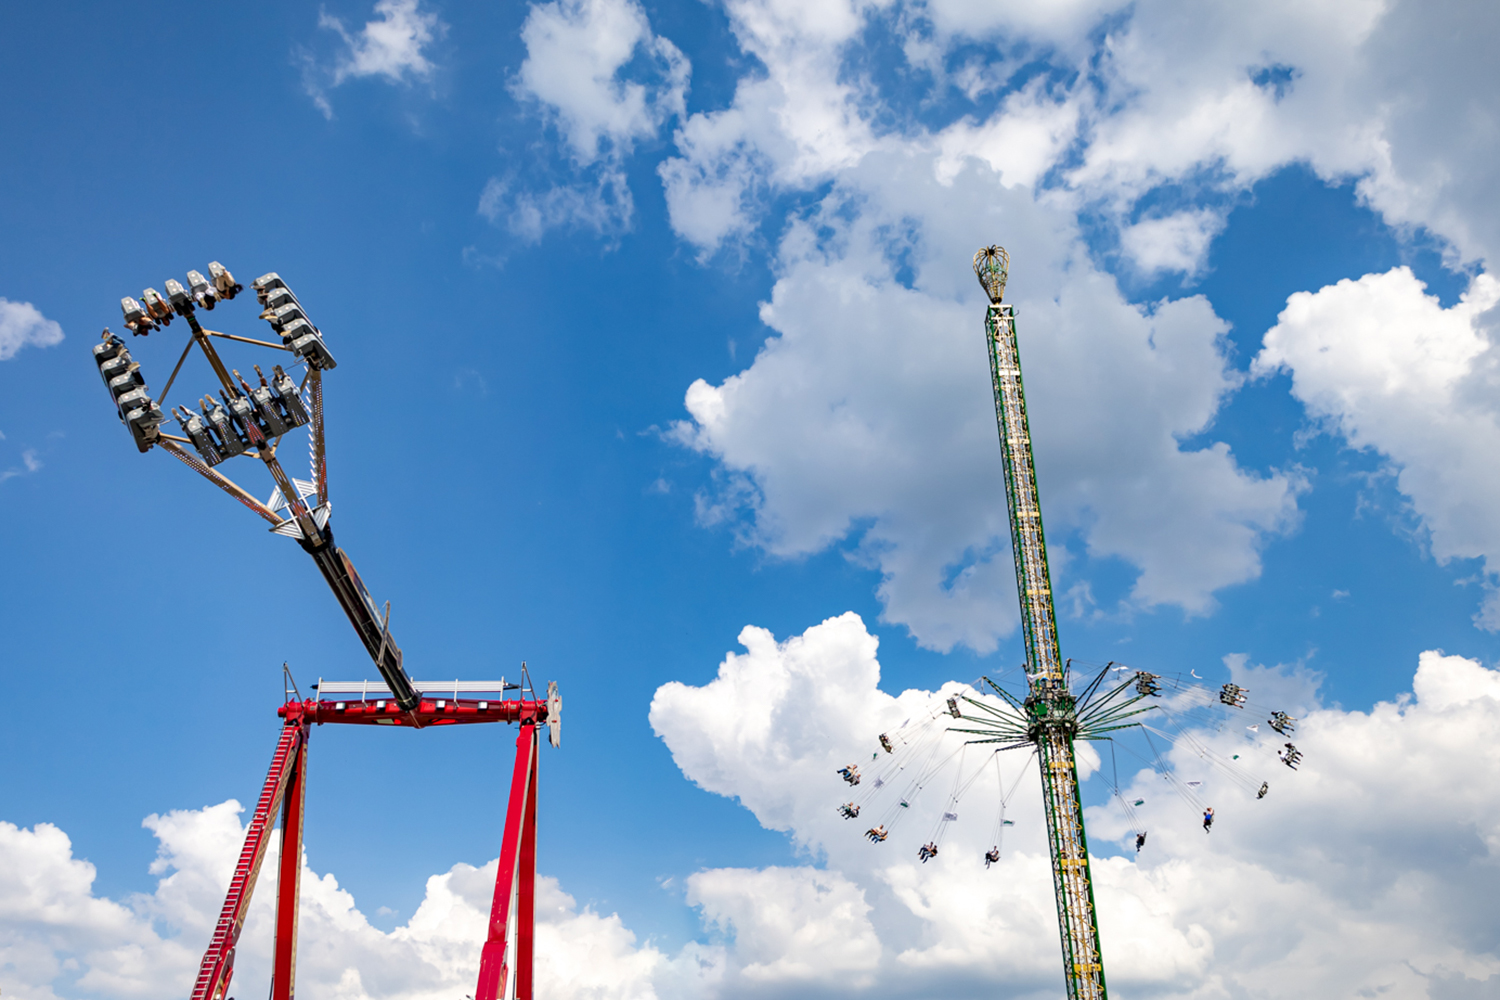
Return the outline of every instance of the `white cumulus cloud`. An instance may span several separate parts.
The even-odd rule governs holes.
[[[16,302],[0,297],[0,361],[8,360],[25,346],[48,347],[61,342],[64,338],[63,330],[57,322],[48,319],[30,302]]]
[[[68,835],[47,823],[26,830],[0,821],[0,972],[6,997],[29,1000],[79,996],[127,999],[189,994],[202,952],[212,932],[243,837],[240,805],[233,800],[212,807],[150,816],[144,822],[160,842],[152,873],[160,877],[154,890],[118,901],[94,895],[95,866],[74,856]],[[487,924],[497,862],[478,868],[463,863],[428,879],[424,900],[407,923],[388,933],[372,927],[333,875],[314,873],[303,861],[298,946],[298,992],[361,1000],[376,997],[404,1000],[437,1000],[472,992]],[[714,949],[695,946],[681,973],[650,944],[641,945],[617,917],[579,908],[553,879],[542,875],[536,885],[537,992],[566,1000],[644,1000],[655,996],[655,981],[690,984],[716,969]],[[261,990],[269,979],[275,891],[278,839],[273,839],[237,950],[232,993]]]
[[[669,955],[612,916],[579,907],[551,878],[538,879],[538,995],[571,1000],[729,1000],[770,995],[798,998],[872,992],[901,1000],[939,996],[1055,997],[1062,980],[1046,840],[1035,766],[1022,752],[1001,755],[998,781],[985,777],[953,802],[953,775],[987,763],[985,747],[962,750],[954,733],[935,745],[959,754],[934,772],[878,846],[833,810],[849,793],[834,769],[869,757],[879,732],[899,734],[967,687],[882,692],[877,641],[851,612],[783,641],[753,626],[703,687],[669,682],[654,697],[649,719],[686,777],[712,792],[739,800],[767,827],[787,832],[807,861],[774,867],[705,869],[688,875],[686,900],[702,918],[704,935]],[[1102,944],[1112,987],[1145,1000],[1301,1000],[1378,995],[1447,1000],[1491,995],[1500,979],[1492,901],[1500,885],[1500,686],[1500,674],[1472,660],[1432,650],[1421,655],[1410,692],[1361,712],[1320,706],[1308,672],[1229,660],[1232,677],[1300,713],[1295,740],[1307,756],[1296,774],[1276,767],[1266,799],[1222,782],[1185,743],[1167,753],[1178,777],[1197,781],[1219,817],[1210,835],[1151,769],[1120,775],[1150,840],[1139,856],[1128,850],[1134,830],[1113,804],[1087,809]],[[74,856],[67,834],[45,823],[26,830],[0,821],[0,962],[6,995],[25,1000],[86,996],[110,1000],[187,993],[243,835],[237,802],[147,818],[159,844],[154,890],[114,901],[94,894],[94,866]],[[388,933],[373,928],[333,875],[304,867],[299,953],[300,991],[354,999],[439,1000],[471,990],[496,872],[493,861],[480,869],[462,863],[428,879],[424,900],[408,922]],[[274,894],[263,886],[241,937],[234,990],[253,990],[267,979]],[[1235,732],[1201,731],[1196,737],[1224,757],[1247,743]],[[938,857],[923,865],[915,853],[952,807]],[[1080,745],[1081,773],[1097,772],[1101,758]],[[1003,858],[987,870],[980,855],[999,839]],[[997,823],[1002,795],[1012,828]]]
[[[1150,0],[1144,3],[1102,5],[1050,38],[1079,65],[1093,59],[1091,73],[1074,86],[1088,95],[1090,136],[1067,178],[1086,197],[1124,212],[1143,195],[1167,185],[1238,191],[1290,163],[1305,163],[1327,180],[1358,180],[1361,194],[1394,225],[1428,227],[1465,259],[1493,259],[1500,247],[1500,223],[1485,194],[1494,184],[1500,139],[1496,109],[1481,97],[1500,83],[1500,71],[1484,53],[1500,32],[1500,13],[1465,3],[1367,0],[1193,7],[1191,17],[1177,0]],[[1083,40],[1099,29],[1097,48]]]
[[[674,43],[654,35],[643,8],[632,0],[555,0],[549,3],[532,5],[520,34],[528,52],[514,85],[517,95],[537,102],[556,122],[575,160],[586,165],[609,153],[622,154],[639,138],[654,135],[668,117],[682,114],[690,65]],[[638,57],[650,65],[653,79],[628,79],[621,72]]]
[[[677,439],[717,459],[720,487],[699,502],[703,522],[732,524],[740,539],[788,559],[846,544],[852,557],[877,569],[885,619],[907,626],[924,646],[989,650],[1015,623],[1013,584],[992,407],[977,328],[982,306],[968,276],[967,256],[998,239],[1012,251],[1042,490],[1060,575],[1069,571],[1068,533],[1078,532],[1078,555],[1123,560],[1139,573],[1126,601],[1133,608],[1175,605],[1195,614],[1212,611],[1217,590],[1257,578],[1263,545],[1296,525],[1300,479],[1289,471],[1245,471],[1221,442],[1181,443],[1207,431],[1241,378],[1221,345],[1227,327],[1199,297],[1132,307],[1090,255],[1078,217],[1103,205],[1123,221],[1138,198],[1182,169],[1145,163],[1162,150],[1110,153],[1100,102],[1126,117],[1169,83],[1114,70],[1064,86],[1039,78],[1013,90],[985,117],[894,129],[886,121],[901,115],[875,81],[850,67],[871,19],[882,18],[907,40],[906,55],[942,76],[945,50],[981,41],[997,47],[1003,78],[1017,45],[1044,41],[1053,60],[1085,62],[1098,55],[1088,35],[1114,7],[1073,4],[1044,16],[961,14],[951,4],[904,8],[900,16],[852,2],[798,7],[755,0],[727,4],[735,39],[758,66],[741,77],[729,108],[689,116],[676,133],[677,154],[660,165],[673,227],[705,257],[759,230],[776,192],[828,190],[785,224],[772,253],[777,280],[760,317],[773,334],[751,366],[719,385],[693,383]],[[1217,207],[1154,210],[1119,232],[1119,248],[1136,271],[1198,273],[1223,219]],[[1108,59],[1133,66],[1116,47],[1137,44],[1155,14],[1139,10],[1109,36]],[[1248,63],[1235,79],[1251,102],[1277,103],[1250,79]],[[1187,163],[1217,160],[1219,148],[1199,141]],[[1128,77],[1131,99],[1100,96]]]
[[[1500,451],[1500,353],[1495,308],[1500,301],[1500,283],[1487,275],[1477,276],[1460,302],[1445,310],[1405,266],[1291,296],[1254,362],[1257,373],[1284,369],[1292,375],[1292,391],[1312,416],[1357,448],[1370,448],[1386,457],[1397,471],[1397,485],[1425,527],[1433,555],[1440,561],[1462,558],[1483,560],[1490,591],[1479,621],[1490,630],[1500,629],[1500,597],[1493,588],[1500,571],[1500,514],[1492,502],[1500,483],[1493,456]]]
[[[21,451],[21,465],[8,467],[0,471],[0,484],[10,479],[34,473],[42,468],[43,464],[38,457],[35,449],[28,448]]]
[[[332,118],[332,109],[325,92],[326,87],[336,87],[350,79],[381,76],[393,83],[429,77],[435,68],[425,52],[447,29],[435,13],[423,9],[421,0],[377,0],[373,11],[376,17],[352,32],[340,18],[320,10],[318,26],[336,32],[344,45],[330,67],[319,67],[309,60],[305,66],[304,85],[324,115]]]
[[[1126,789],[1150,835],[1141,855],[1094,856],[1096,896],[1110,986],[1142,998],[1320,998],[1373,995],[1445,998],[1489,995],[1500,982],[1500,961],[1489,903],[1500,881],[1500,754],[1486,749],[1500,743],[1500,675],[1472,660],[1430,651],[1420,657],[1411,693],[1361,713],[1317,706],[1306,672],[1230,663],[1236,679],[1306,704],[1295,738],[1307,757],[1295,775],[1277,765],[1265,800],[1215,782],[1196,751],[1172,750],[1171,762],[1184,780],[1200,780],[1219,817],[1210,836],[1153,771],[1142,771]],[[986,871],[979,856],[991,841],[998,790],[965,795],[936,860],[919,864],[915,847],[928,837],[952,780],[946,770],[878,847],[859,836],[866,823],[842,821],[832,808],[848,791],[832,770],[850,760],[868,760],[876,733],[892,731],[959,685],[892,696],[880,691],[876,640],[848,613],[779,643],[761,628],[741,633],[746,652],[727,656],[716,678],[700,688],[673,682],[658,689],[650,719],[685,774],[707,789],[740,800],[767,827],[787,830],[819,865],[796,869],[713,871],[695,876],[716,889],[704,916],[753,912],[752,948],[761,949],[774,921],[787,961],[778,982],[781,996],[815,995],[827,980],[823,969],[801,969],[797,960],[805,940],[843,926],[884,996],[1051,996],[1062,988],[1039,787],[1031,764],[1006,809],[1014,820],[1001,863]],[[1091,843],[1128,845],[1134,835],[1117,806],[1089,808]],[[772,967],[768,952],[727,955],[729,970]],[[1198,734],[1227,757],[1245,741],[1233,732]],[[759,984],[731,973],[719,995],[751,995]],[[1004,765],[1008,783],[1023,760],[1018,754]]]
[[[567,58],[531,56],[519,83],[549,111],[574,161],[605,163],[605,151],[655,131],[675,113],[674,150],[657,164],[672,228],[705,261],[767,248],[776,282],[761,315],[774,336],[752,366],[720,385],[693,384],[679,439],[716,458],[720,490],[700,499],[700,516],[777,555],[794,557],[853,540],[853,556],[878,569],[885,616],[937,649],[961,643],[988,650],[1013,620],[994,449],[981,446],[983,361],[933,329],[969,320],[964,259],[974,248],[999,239],[1017,256],[1013,295],[1024,304],[1023,337],[1048,514],[1093,556],[1122,559],[1139,573],[1128,604],[1211,611],[1218,590],[1257,577],[1263,545],[1296,524],[1297,476],[1276,469],[1246,470],[1210,435],[1221,405],[1243,375],[1215,344],[1226,327],[1193,297],[1129,307],[1090,253],[1118,249],[1121,269],[1139,276],[1201,276],[1227,213],[1257,181],[1297,164],[1332,182],[1356,182],[1360,196],[1401,233],[1425,227],[1455,260],[1486,261],[1500,249],[1500,217],[1488,205],[1500,152],[1496,110],[1482,98],[1500,83],[1487,47],[1500,33],[1500,13],[1455,2],[1277,2],[1189,9],[1178,0],[1080,0],[1020,7],[953,0],[895,3],[728,0],[723,9],[743,60],[729,105],[688,114],[618,68],[662,43],[630,0],[559,0],[532,9],[524,36],[534,54],[566,48]],[[491,184],[481,209],[527,239],[561,224],[609,233],[629,225],[629,189],[595,180],[523,195],[501,180]],[[931,347],[919,360],[894,344],[900,332]],[[609,23],[619,36],[604,44],[595,25]]]
[[[580,227],[609,238],[631,227],[634,205],[622,164],[638,142],[656,135],[668,120],[683,115],[691,64],[673,42],[654,34],[644,9],[634,0],[556,0],[531,6],[520,35],[528,53],[511,87],[517,98],[535,106],[560,133],[576,179],[557,182],[545,188],[519,183],[515,177],[491,177],[480,197],[479,212],[531,243],[552,229]]]
[[[634,200],[623,172],[615,169],[594,171],[593,183],[559,184],[542,191],[529,190],[512,180],[492,176],[481,193],[478,211],[491,222],[504,225],[508,230],[528,243],[537,243],[550,230],[557,228],[584,228],[608,239],[629,228],[634,212]]]
[[[707,925],[733,936],[734,944],[728,955],[727,977],[740,980],[743,988],[790,986],[846,991],[874,986],[881,947],[868,915],[871,908],[859,886],[835,871],[774,867],[763,869],[714,869],[696,873],[688,878],[687,902],[699,908]]]
[[[761,193],[821,183],[842,168],[852,166],[876,145],[873,132],[858,110],[858,89],[841,77],[840,51],[861,30],[866,4],[845,0],[808,4],[732,0],[725,5],[738,45],[764,69],[746,74],[738,81],[733,102],[728,109],[694,114],[683,123],[675,137],[680,156],[667,159],[659,166],[673,229],[709,256],[726,240],[748,233],[758,222]]]
[[[1134,307],[1091,262],[1070,213],[1039,203],[1024,189],[995,188],[991,169],[972,161],[944,183],[933,174],[934,157],[870,155],[806,222],[792,225],[780,248],[782,273],[760,315],[773,334],[749,368],[715,386],[699,379],[685,394],[690,420],[675,426],[677,439],[715,458],[732,477],[703,506],[709,521],[747,514],[746,540],[790,559],[848,541],[855,558],[878,569],[885,618],[906,625],[923,645],[946,650],[958,642],[988,652],[1017,620],[998,438],[982,329],[983,300],[967,256],[999,235],[1009,247],[1041,492],[1061,590],[1067,571],[1066,528],[1081,533],[1082,554],[1123,559],[1140,571],[1128,600],[1140,608],[1172,603],[1196,614],[1213,608],[1213,591],[1257,577],[1264,541],[1296,524],[1296,476],[1246,472],[1222,443],[1184,447],[1181,440],[1205,430],[1240,379],[1223,352],[1225,325],[1200,296]],[[963,203],[983,211],[954,212]]]
[[[1163,271],[1181,271],[1192,275],[1204,266],[1210,244],[1222,227],[1223,221],[1216,211],[1202,210],[1178,212],[1167,216],[1143,219],[1122,229],[1120,234],[1121,248],[1140,271],[1148,275]]]

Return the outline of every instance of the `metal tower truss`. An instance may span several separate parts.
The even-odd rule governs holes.
[[[1027,695],[1022,701],[989,681],[1005,703],[998,709],[972,698],[964,699],[984,712],[964,718],[978,727],[958,730],[1007,747],[1034,746],[1039,761],[1068,998],[1072,1000],[1105,1000],[1107,994],[1074,750],[1074,739],[1106,738],[1104,732],[1130,725],[1123,720],[1144,710],[1132,707],[1144,694],[1123,698],[1132,682],[1126,682],[1098,699],[1092,697],[1108,672],[1102,672],[1080,697],[1071,692],[1069,664],[1061,658],[1018,348],[1014,308],[1001,302],[1008,274],[1009,254],[997,245],[977,252],[973,266],[989,300],[985,323],[1002,452],[1013,551],[1026,654]]]
[[[1109,662],[1075,691],[1071,661],[1061,657],[1013,308],[1002,301],[1010,263],[1005,249],[992,245],[975,254],[974,267],[989,300],[985,321],[1025,649],[1026,692],[1013,694],[988,677],[981,679],[998,700],[978,691],[935,699],[923,718],[908,719],[899,729],[877,735],[868,760],[851,762],[835,771],[847,787],[835,811],[844,819],[873,823],[862,835],[873,844],[884,844],[923,790],[935,786],[939,772],[953,770],[951,790],[918,857],[923,864],[938,856],[948,824],[958,821],[958,802],[992,767],[1000,804],[990,848],[981,855],[986,869],[1000,860],[1006,805],[1020,778],[1007,785],[998,754],[1028,747],[1039,763],[1068,1000],[1106,1000],[1107,993],[1075,755],[1077,740],[1109,741],[1113,791],[1141,852],[1148,836],[1134,811],[1145,799],[1130,800],[1122,793],[1114,750],[1135,758],[1167,783],[1176,795],[1203,814],[1204,832],[1211,831],[1215,817],[1201,780],[1179,777],[1157,747],[1159,742],[1187,749],[1199,774],[1212,770],[1258,802],[1267,796],[1271,784],[1254,770],[1273,761],[1296,771],[1304,755],[1290,740],[1298,720],[1283,710],[1249,701],[1249,691],[1232,681],[1213,690],[1191,669],[1187,676],[1159,674]],[[973,771],[965,768],[966,745],[942,753],[946,733],[964,734],[966,744],[987,744],[994,748]],[[1213,737],[1238,713],[1263,719],[1274,739],[1262,734],[1254,722],[1226,741]],[[1118,739],[1128,731],[1138,734],[1144,754]]]
[[[120,300],[125,327],[134,336],[150,336],[181,318],[188,327],[188,338],[159,396],[154,397],[123,339],[106,328],[92,353],[121,419],[142,454],[157,447],[203,476],[267,522],[272,533],[295,540],[311,556],[370,655],[409,725],[421,725],[416,709],[422,697],[402,665],[401,650],[389,633],[389,604],[382,612],[347,555],[333,543],[324,428],[323,373],[337,367],[319,329],[312,326],[296,296],[276,272],[261,275],[251,286],[277,342],[207,329],[200,322],[201,312],[236,298],[244,289],[219,262],[211,262],[208,279],[195,270],[187,273],[187,286],[172,278],[165,281],[166,296],[146,288],[140,301],[128,296]],[[216,393],[200,397],[198,411],[186,403],[169,407],[182,434],[164,432],[166,399],[193,349],[202,353],[219,385]],[[218,469],[219,464],[240,456],[259,460],[270,475],[274,489],[264,503]],[[226,341],[281,353],[267,376],[256,363],[254,382],[223,362],[218,346]],[[278,457],[286,434],[306,426],[310,468],[306,480],[289,476]]]
[[[549,682],[545,700],[531,692],[523,667],[523,683],[456,681],[416,682],[421,694],[413,710],[400,709],[383,685],[321,683],[314,698],[289,697],[277,712],[283,719],[282,731],[213,935],[202,959],[191,1000],[224,1000],[233,975],[235,951],[269,841],[276,812],[281,811],[281,836],[270,1000],[292,1000],[295,994],[298,901],[309,735],[313,725],[339,724],[431,727],[495,722],[518,723],[517,753],[487,939],[482,946],[480,972],[473,1000],[533,1000],[534,902],[539,734],[544,726],[551,746],[560,746],[561,702],[556,683]],[[519,689],[520,698],[506,699],[506,691]]]

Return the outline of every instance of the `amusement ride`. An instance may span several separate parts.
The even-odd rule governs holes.
[[[162,449],[238,501],[311,556],[375,665],[380,681],[319,682],[305,698],[286,669],[281,733],[217,923],[201,963],[191,1000],[225,1000],[233,974],[236,946],[279,811],[281,834],[271,1000],[292,1000],[295,992],[297,913],[308,743],[313,725],[339,724],[421,729],[492,722],[518,723],[519,733],[499,866],[474,1000],[532,1000],[538,751],[543,729],[554,748],[560,743],[561,701],[554,681],[538,696],[523,662],[519,681],[411,680],[390,630],[390,604],[377,605],[346,553],[334,544],[326,458],[323,377],[337,362],[296,296],[274,271],[250,286],[276,341],[206,329],[200,313],[232,301],[245,291],[226,268],[213,261],[207,277],[196,271],[121,302],[125,331],[144,338],[181,319],[189,334],[159,396],[153,396],[124,339],[106,329],[92,354],[118,414],[141,453]],[[1025,690],[1016,694],[988,676],[891,732],[879,734],[870,760],[838,769],[856,796],[837,808],[846,819],[879,816],[864,836],[883,845],[923,790],[953,777],[936,826],[916,852],[923,864],[937,856],[961,797],[993,772],[1000,802],[984,868],[1000,861],[1008,803],[1033,759],[1038,762],[1068,999],[1106,1000],[1107,994],[1075,749],[1078,740],[1109,744],[1114,790],[1140,852],[1148,836],[1118,781],[1117,749],[1138,759],[1202,814],[1206,832],[1214,815],[1200,780],[1185,780],[1162,755],[1161,746],[1188,751],[1249,796],[1265,798],[1270,786],[1255,767],[1274,762],[1295,770],[1303,756],[1291,741],[1297,719],[1249,700],[1249,692],[1232,682],[1214,690],[1191,679],[1106,663],[1075,690],[1073,661],[1061,657],[1021,370],[1013,305],[1003,302],[1010,260],[1004,248],[990,245],[974,255],[974,268],[989,301],[984,322],[998,423],[1025,654]],[[167,404],[168,395],[194,349],[202,353],[218,384],[196,402]],[[259,460],[274,483],[264,502],[219,470],[234,457]],[[255,363],[253,380],[224,364],[218,346],[229,343],[278,352],[268,375]],[[305,430],[310,465],[307,480],[288,476],[278,455],[289,434]],[[1245,726],[1234,754],[1214,737],[1246,712],[1266,718]],[[1030,751],[1018,773],[1007,781],[1000,755],[1016,748]],[[180,433],[165,431],[169,412]]]
[[[1271,788],[1256,767],[1277,762],[1295,771],[1303,756],[1290,740],[1298,720],[1287,714],[1249,701],[1249,691],[1232,682],[1214,690],[1191,679],[1106,663],[1076,690],[1071,661],[1061,656],[1020,362],[1014,306],[1003,302],[1010,256],[996,244],[977,252],[972,265],[988,300],[984,324],[999,431],[1025,656],[1025,692],[1014,693],[987,675],[965,693],[939,700],[924,715],[878,737],[868,762],[848,764],[837,772],[850,787],[866,787],[837,811],[851,821],[864,813],[877,822],[863,834],[874,844],[885,844],[924,788],[950,787],[935,827],[916,852],[923,864],[938,855],[947,826],[958,819],[958,802],[978,782],[993,774],[1000,802],[989,849],[982,855],[985,869],[1000,860],[1009,802],[1032,759],[1038,761],[1068,1000],[1106,1000],[1107,993],[1075,750],[1076,740],[1108,744],[1114,776],[1113,790],[1141,851],[1148,836],[1135,811],[1145,800],[1128,798],[1120,786],[1115,749],[1136,758],[1203,816],[1204,831],[1211,830],[1214,814],[1199,780],[1184,780],[1160,751],[1163,746],[1187,751],[1244,793],[1262,800]],[[1249,711],[1266,719],[1245,725],[1231,753],[1215,737]],[[1019,773],[1008,782],[1000,761],[1004,750],[1030,750]],[[976,766],[967,758],[975,746],[994,745]]]
[[[245,290],[219,262],[211,262],[208,276],[188,270],[186,285],[176,279],[120,301],[125,328],[134,338],[160,334],[175,320],[184,321],[189,335],[159,395],[154,396],[124,339],[106,328],[92,354],[120,418],[141,454],[160,448],[270,523],[270,533],[294,540],[311,556],[375,665],[380,681],[318,682],[312,697],[303,697],[285,666],[281,732],[220,913],[193,987],[192,1000],[224,1000],[233,975],[236,947],[279,811],[281,832],[270,999],[291,1000],[295,993],[297,922],[309,737],[313,725],[374,725],[417,729],[499,722],[518,724],[517,751],[486,941],[482,943],[477,987],[471,1000],[532,1000],[533,991],[534,903],[539,741],[543,729],[552,747],[560,746],[561,701],[555,681],[539,697],[523,662],[518,683],[450,679],[414,682],[403,665],[403,653],[389,632],[390,604],[378,606],[346,553],[333,542],[324,427],[323,375],[337,366],[320,329],[312,325],[296,295],[274,271],[252,281],[251,289],[276,341],[206,329],[201,315],[238,298]],[[219,385],[196,402],[167,405],[167,397],[195,348],[205,359]],[[220,471],[221,464],[237,457],[259,460],[273,481],[273,492],[264,502]],[[225,365],[218,346],[231,343],[277,352],[265,357],[271,374],[253,364],[254,380]],[[310,465],[307,480],[289,477],[278,456],[289,435],[305,428]],[[164,431],[169,412],[181,434]]]

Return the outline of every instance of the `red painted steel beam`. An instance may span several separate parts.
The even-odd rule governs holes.
[[[271,1000],[294,1000],[303,820],[308,756],[308,739],[303,737],[294,767],[290,770],[283,799],[281,848],[280,852]]]
[[[479,981],[474,1000],[499,1000],[510,976],[506,939],[516,935],[515,975],[517,1000],[533,1000],[534,923],[539,726],[548,722],[548,701],[424,698],[416,709],[404,712],[392,700],[338,701],[313,699],[285,703],[278,710],[284,726],[211,942],[202,960],[191,1000],[223,1000],[232,977],[235,949],[268,844],[270,824],[278,808],[283,810],[271,1000],[294,1000],[297,929],[309,726],[323,723],[407,726],[427,726],[492,722],[520,722],[506,823],[486,944],[482,949]]]
[[[497,722],[543,723],[548,719],[547,701],[447,699],[424,696],[416,709],[405,713],[392,698],[342,701],[309,699],[303,702],[289,702],[277,711],[284,717],[294,711],[314,724],[345,724],[420,727]]]
[[[534,839],[534,800],[538,739],[534,720],[521,723],[502,848],[498,866],[487,940],[482,949],[480,970],[474,1000],[498,1000],[505,988],[509,972],[506,959],[507,932],[513,896],[522,885],[534,886],[534,869],[528,878],[522,875],[527,855],[524,848],[526,842]],[[530,1000],[531,971],[529,960],[523,969],[518,955],[518,1000]],[[518,916],[518,924],[525,926],[532,907],[526,906]],[[533,827],[532,837],[526,837],[528,813]],[[525,927],[529,959],[531,928]],[[528,992],[523,996],[519,991],[523,978]],[[534,844],[528,857],[534,866]]]
[[[306,724],[300,711],[282,712],[286,720],[230,883],[216,928],[202,960],[192,994],[192,1000],[219,1000],[225,993],[232,977],[235,949],[264,857],[271,819],[282,802],[290,776],[297,767],[307,736]]]
[[[539,754],[533,748],[529,781],[530,786],[520,844],[520,868],[517,880],[519,892],[517,911],[516,994],[517,1000],[533,1000],[534,923],[536,856],[536,830]],[[534,735],[533,747],[539,742]]]

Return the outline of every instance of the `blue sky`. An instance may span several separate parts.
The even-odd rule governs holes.
[[[104,325],[120,330],[117,301],[222,260],[242,282],[275,270],[294,288],[340,362],[326,379],[331,492],[339,541],[383,602],[414,676],[513,677],[524,659],[567,703],[564,747],[543,757],[541,868],[550,882],[554,995],[795,995],[871,987],[907,994],[1056,996],[1053,924],[1034,814],[1003,885],[986,885],[985,905],[1036,918],[996,932],[1003,944],[971,940],[972,872],[874,860],[854,831],[830,825],[840,787],[827,765],[945,686],[1013,668],[1021,658],[980,297],[968,258],[982,243],[1006,244],[1014,261],[1008,297],[1017,304],[1065,653],[1303,698],[1311,752],[1299,790],[1226,833],[1188,840],[1194,816],[1163,801],[1158,855],[1134,860],[1106,794],[1089,784],[1105,866],[1100,898],[1139,902],[1155,960],[1124,943],[1114,979],[1130,996],[1287,996],[1265,980],[1257,948],[1306,971],[1308,996],[1329,996],[1327,982],[1459,998],[1492,987],[1500,961],[1487,911],[1457,944],[1411,930],[1433,914],[1468,912],[1492,885],[1500,798],[1431,775],[1492,776],[1500,521],[1494,513],[1495,15],[1464,4],[1290,3],[1183,13],[1180,4],[569,0],[488,7],[406,0],[222,10],[194,6],[57,5],[0,12],[0,660],[17,710],[1,732],[0,839],[12,870],[68,872],[66,906],[0,877],[0,989],[19,998],[168,995],[190,973],[216,905],[214,875],[253,799],[277,731],[281,662],[303,684],[364,677],[369,661],[303,553],[163,454],[135,452],[86,351]],[[443,889],[477,906],[481,869],[498,850],[513,733],[318,731],[313,742],[306,861],[320,879],[304,929],[332,955],[304,960],[304,988],[422,997],[469,981],[462,915],[424,925]],[[1216,925],[1209,915],[1232,894],[1250,912],[1282,920],[1264,887],[1281,883],[1308,916],[1301,949]],[[181,349],[179,326],[130,344],[154,388]],[[1358,975],[1319,956],[1315,925],[1363,941]],[[1100,902],[1110,938],[1131,943],[1140,926],[1127,902]],[[1338,875],[1279,844],[1364,859]],[[1455,838],[1443,864],[1411,861],[1412,845]],[[408,969],[382,978],[374,955],[417,947]],[[252,306],[226,306],[229,331],[257,335]],[[128,971],[120,950],[140,946],[151,974]],[[1354,884],[1402,885],[1377,905]],[[207,369],[182,375],[184,392],[206,390]]]

